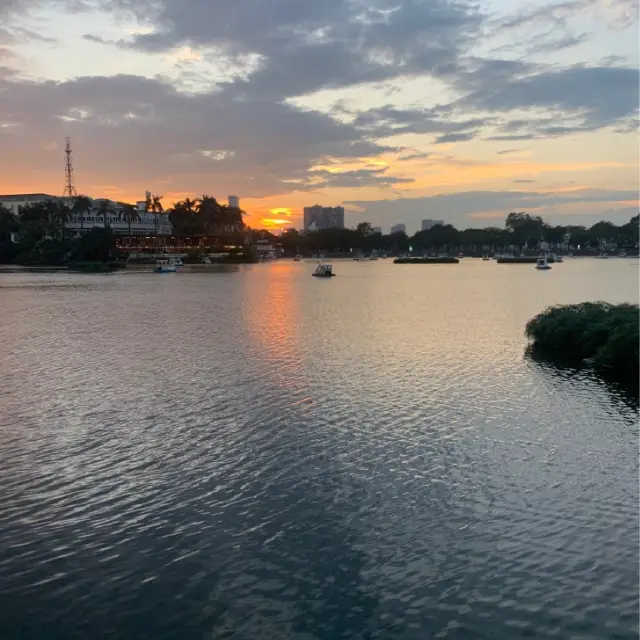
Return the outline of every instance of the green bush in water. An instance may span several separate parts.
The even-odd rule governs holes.
[[[615,305],[603,302],[588,302],[579,304],[550,307],[527,322],[526,335],[532,339],[537,347],[560,356],[577,360],[588,360],[597,369],[606,370],[617,378],[633,381],[638,381],[639,335],[639,305],[625,304]]]

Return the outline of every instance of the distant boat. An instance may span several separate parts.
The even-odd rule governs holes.
[[[294,257],[294,261],[299,262],[302,260],[302,256],[299,254],[298,254]]]
[[[535,267],[538,270],[549,270],[552,268],[549,264],[546,258],[538,258]]]
[[[173,259],[171,260],[161,259],[156,261],[156,266],[153,271],[155,273],[169,273],[176,272],[176,265],[171,263]]]
[[[490,261],[490,257],[486,254],[482,256],[482,260],[485,261]]]
[[[324,263],[319,262],[315,270],[312,274],[313,277],[328,278],[335,276],[332,270],[332,265]]]
[[[607,253],[605,252],[601,252],[597,257],[600,259],[608,259],[609,257]]]
[[[461,252],[459,254],[458,252],[457,258],[460,259],[464,258],[464,254],[465,253]]]

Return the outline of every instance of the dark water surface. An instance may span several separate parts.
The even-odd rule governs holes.
[[[637,260],[571,260],[542,274],[529,265],[513,266],[465,260],[459,266],[334,262],[337,277],[328,281],[311,279],[312,263],[279,263],[204,273],[95,275],[0,273],[0,635],[1,639],[135,638],[332,639],[525,638],[633,639],[638,633],[638,413],[633,400],[588,373],[563,370],[525,358],[524,323],[548,304],[590,300],[637,301]]]

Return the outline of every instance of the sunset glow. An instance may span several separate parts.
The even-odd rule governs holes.
[[[72,137],[77,192],[135,203],[148,190],[164,196],[164,205],[209,193],[224,203],[229,193],[239,195],[247,225],[275,229],[300,228],[305,205],[345,206],[348,227],[365,220],[386,230],[399,221],[414,231],[426,214],[462,227],[506,215],[510,206],[524,206],[558,223],[568,219],[590,225],[600,216],[623,223],[637,208],[638,7],[632,0],[555,0],[469,3],[450,0],[420,4],[399,0],[392,15],[371,6],[370,22],[363,23],[354,3],[345,3],[336,8],[303,6],[294,15],[248,0],[214,7],[200,0],[189,11],[179,0],[144,1],[135,14],[123,2],[105,6],[16,0],[9,9],[0,4],[0,146],[10,159],[0,176],[0,193],[61,193],[64,137]],[[286,46],[276,46],[267,33],[287,33]],[[312,39],[307,32],[309,24],[321,25]],[[359,38],[344,37],[356,28]],[[448,11],[443,27],[440,10]]]

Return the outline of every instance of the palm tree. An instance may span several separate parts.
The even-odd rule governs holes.
[[[80,195],[75,197],[72,209],[73,215],[80,215],[80,228],[81,232],[80,235],[84,237],[84,219],[85,215],[91,210],[92,206],[92,200],[85,195]]]
[[[131,227],[132,223],[140,220],[140,216],[135,206],[131,204],[127,203],[121,203],[122,213],[122,219],[128,223],[129,237],[129,244],[131,244],[131,240],[132,236]]]
[[[147,206],[149,206],[149,200],[151,212],[155,214],[154,216],[155,238],[156,246],[160,245],[159,244],[158,231],[159,233],[159,221],[158,217],[164,210],[163,206],[161,202],[163,196],[153,195],[149,195],[147,198]]]
[[[216,199],[205,194],[197,204],[196,211],[202,216],[204,229],[208,233],[216,233],[218,229],[220,221],[220,206]]]
[[[111,203],[108,199],[104,199],[100,201],[98,208],[98,215],[103,218],[103,222],[105,229],[108,225],[107,217],[111,211]]]
[[[60,233],[60,238],[63,243],[65,238],[66,223],[72,218],[71,210],[64,202],[59,202],[58,205],[56,215],[57,222],[59,223],[61,228]]]
[[[44,203],[43,207],[43,211],[46,217],[48,223],[47,227],[47,235],[54,236],[57,227],[59,211],[59,206],[58,202],[50,199]]]

